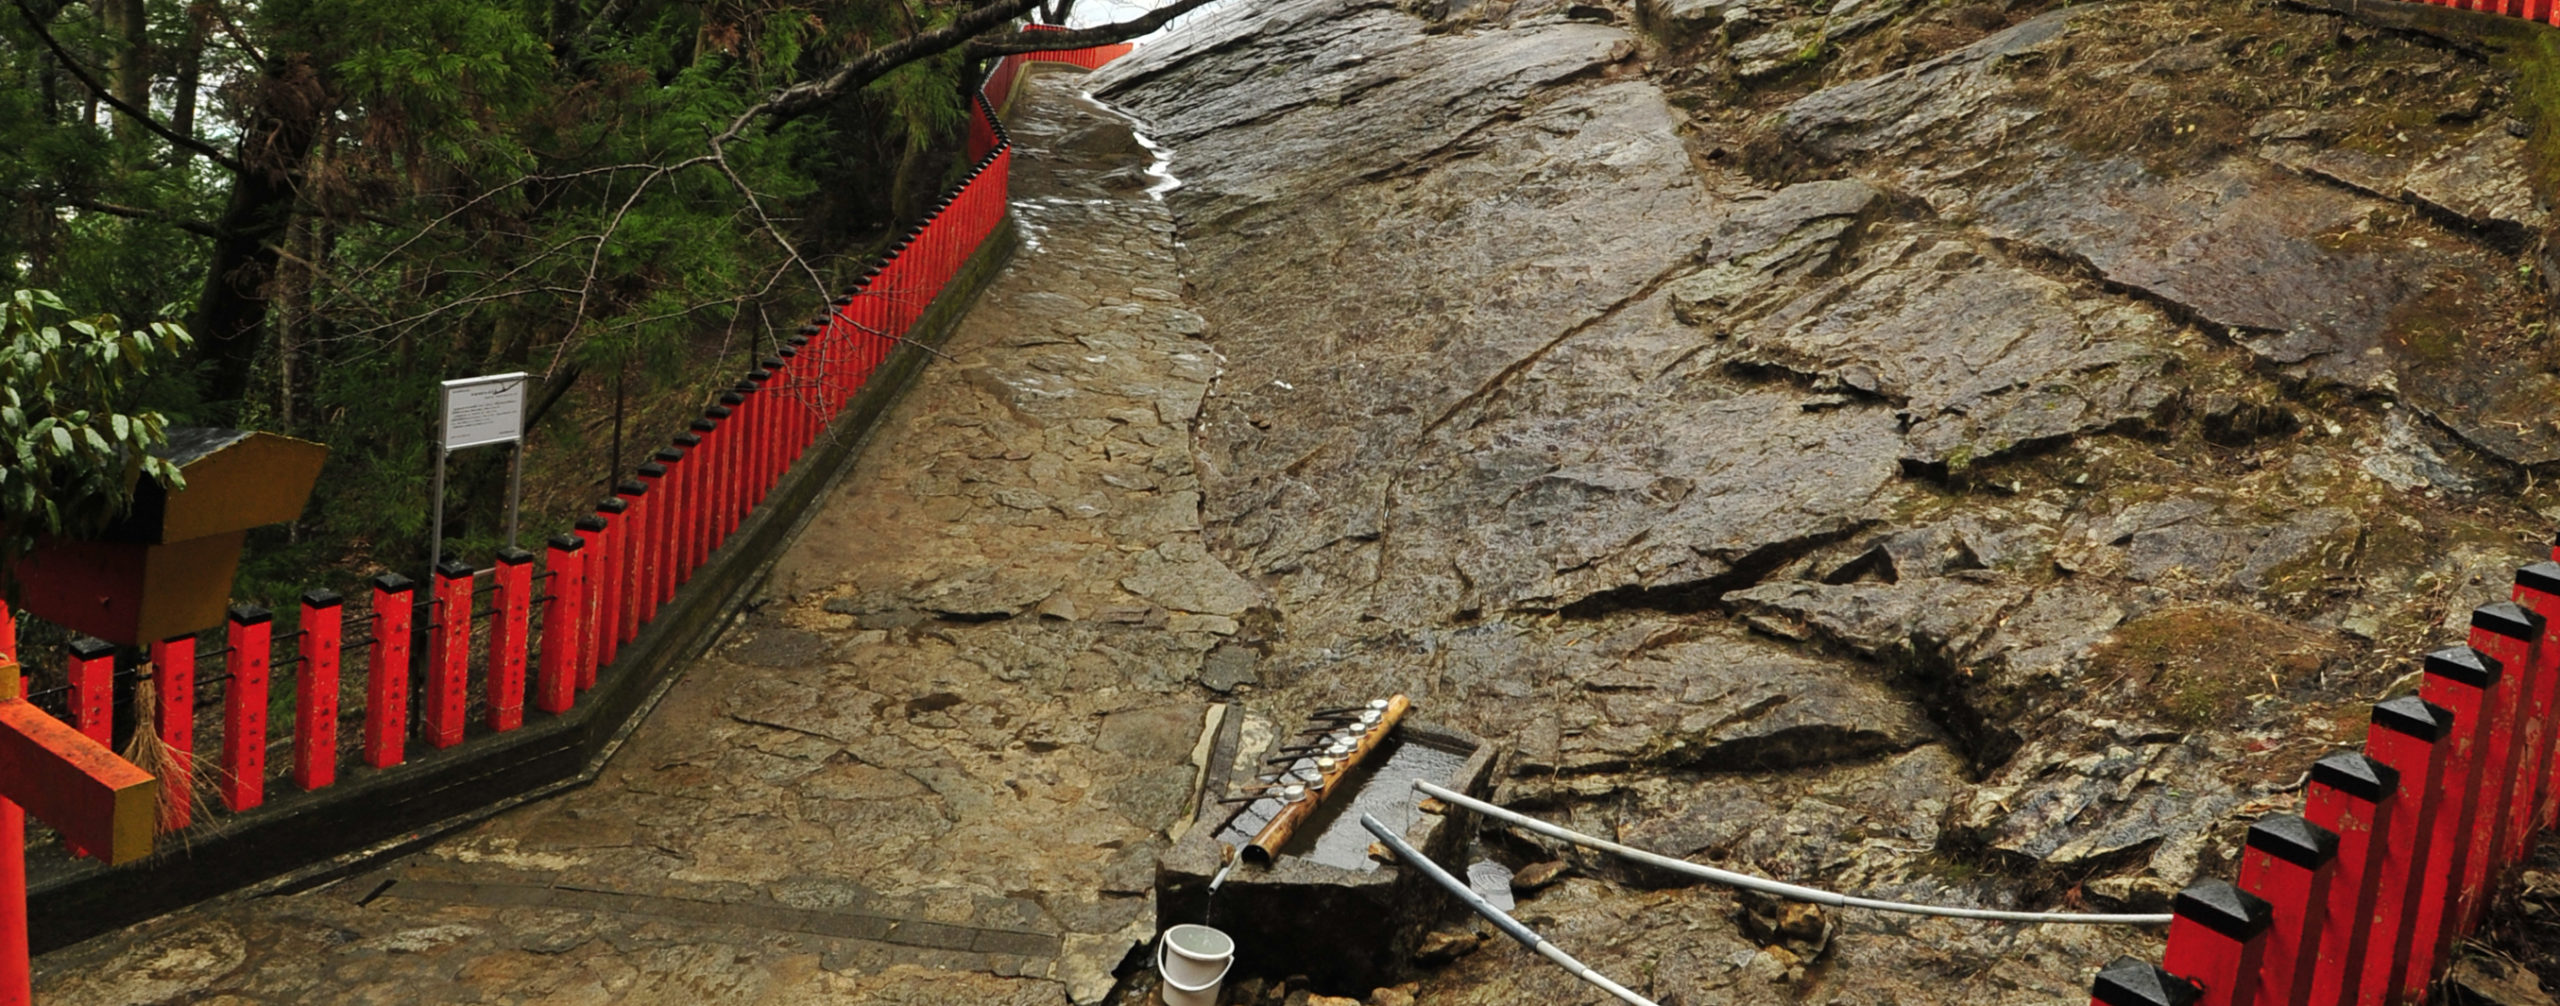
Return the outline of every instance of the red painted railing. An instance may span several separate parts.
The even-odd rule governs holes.
[[[2436,0],[2414,0],[2432,5],[2514,16],[2541,23],[2560,24],[2560,7],[2549,0],[2470,0],[2466,2],[2440,2]]]
[[[216,642],[181,635],[149,646],[149,669],[126,668],[126,679],[148,673],[156,684],[151,723],[180,766],[194,764],[198,689],[219,689],[219,763],[211,784],[221,807],[236,813],[260,806],[269,796],[269,698],[275,685],[292,690],[290,779],[298,792],[325,789],[339,782],[340,667],[362,655],[360,761],[374,770],[401,765],[417,743],[439,750],[523,728],[528,704],[541,714],[563,715],[754,510],[794,464],[813,448],[1005,217],[1012,148],[998,115],[1024,63],[1048,60],[1095,68],[1129,50],[1126,45],[1006,57],[983,83],[968,131],[973,170],[849,292],[814,317],[617,488],[572,534],[550,540],[542,557],[510,550],[485,571],[450,561],[421,585],[396,575],[377,576],[361,614],[332,591],[306,594],[295,630],[280,634],[262,607],[234,607]],[[95,640],[75,640],[64,665],[68,685],[30,696],[102,743],[111,736],[117,675],[114,648]],[[0,660],[16,655],[15,623],[0,605]],[[185,827],[195,808],[177,804],[165,824]],[[199,676],[198,661],[220,660],[220,675]],[[482,716],[470,717],[475,679]]]
[[[2123,958],[2099,972],[2092,1002],[2114,1006],[2249,1006],[2416,1003],[2451,962],[2459,939],[2479,926],[2495,891],[2519,869],[2538,834],[2560,823],[2560,727],[2552,722],[2560,670],[2560,543],[2551,559],[2517,570],[2510,599],[2474,608],[2465,644],[2427,654],[2418,693],[2374,705],[2364,748],[2320,759],[2308,778],[2303,815],[2272,814],[2250,827],[2237,881],[2208,880],[2178,894],[2162,962]]]

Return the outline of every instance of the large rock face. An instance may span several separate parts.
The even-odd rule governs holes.
[[[2524,148],[2472,93],[2486,70],[2454,50],[2339,30],[2321,16],[2152,4],[2009,14],[1877,4],[1641,2],[1630,8],[1286,0],[1190,27],[1098,75],[1094,93],[1135,113],[1174,152],[1184,271],[1223,367],[1194,429],[1207,550],[1263,592],[1253,706],[1279,709],[1401,688],[1447,719],[1512,745],[1499,797],[1658,848],[1856,888],[1965,903],[2158,905],[2187,881],[2228,868],[2238,813],[2273,808],[2303,763],[2361,731],[2361,709],[2441,614],[2429,588],[2476,566],[2433,558],[2445,543],[2533,525],[2525,511],[2480,493],[2560,451],[2560,429],[2525,415],[2550,403],[2551,372],[2521,320],[2540,296],[2518,261],[2547,212],[2511,164]],[[2089,971],[2145,934],[1835,920],[1813,944],[1773,935],[1751,906],[1602,861],[1570,858],[1574,875],[1528,901],[1559,939],[1697,1001],[2049,1002],[2083,995]],[[1478,953],[1423,979],[1434,1002],[1516,1002],[1567,995],[1570,982],[1506,953]],[[2357,56],[2309,78],[2285,54],[2345,46]],[[1518,868],[1552,852],[1512,834],[1487,845]],[[2467,112],[2358,114],[2385,100]],[[1662,912],[1708,923],[1666,936]]]

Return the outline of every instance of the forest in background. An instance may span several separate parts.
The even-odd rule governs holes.
[[[93,316],[106,329],[179,321],[193,343],[161,364],[98,384],[99,416],[157,413],[169,424],[259,428],[328,444],[331,460],[302,522],[254,535],[237,597],[273,603],[386,568],[415,574],[427,550],[436,381],[519,369],[536,375],[525,513],[527,538],[559,529],[606,490],[618,433],[624,470],[664,443],[711,388],[846,282],[959,173],[967,88],[983,52],[956,44],[1030,10],[1030,1],[974,7],[942,0],[627,2],[623,0],[13,0],[0,13],[0,290],[51,290],[66,316]],[[503,448],[456,455],[449,492],[448,551],[482,561],[498,541],[506,476]]]

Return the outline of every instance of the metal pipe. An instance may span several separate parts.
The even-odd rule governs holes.
[[[2166,914],[2122,914],[2026,912],[1925,905],[1850,896],[1692,863],[1585,835],[1481,801],[1418,778],[1412,788],[1437,799],[1543,835],[1660,868],[1722,884],[1793,900],[1844,908],[1858,908],[1897,913],[2003,922],[2109,925],[2168,925],[2173,916]]]
[[[1654,1002],[1627,989],[1592,970],[1487,901],[1469,886],[1412,847],[1370,814],[1362,813],[1360,824],[1384,844],[1400,859],[1412,865],[1473,910],[1529,949],[1547,958],[1578,978],[1599,987],[1632,1006],[1658,1006]]]

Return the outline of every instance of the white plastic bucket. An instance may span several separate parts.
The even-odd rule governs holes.
[[[1166,1006],[1216,1006],[1223,981],[1233,964],[1234,942],[1227,934],[1205,925],[1182,924],[1167,929],[1159,942],[1158,965],[1162,988],[1161,997]]]

